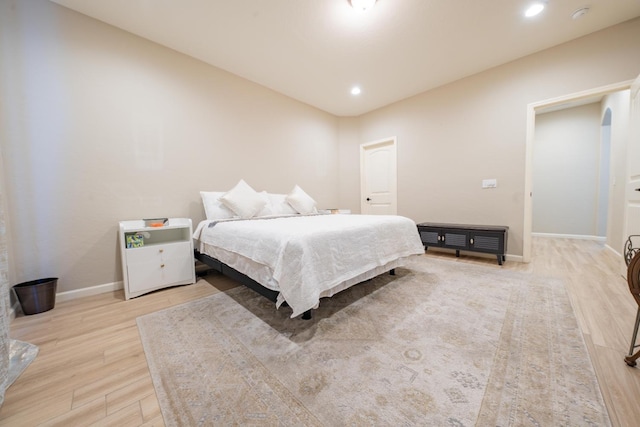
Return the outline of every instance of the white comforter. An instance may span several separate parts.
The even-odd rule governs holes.
[[[271,289],[276,282],[281,296],[293,310],[292,318],[317,306],[322,293],[350,279],[404,257],[425,253],[415,222],[402,216],[359,215],[298,215],[287,217],[263,218],[248,220],[203,221],[196,230],[193,237],[200,241],[200,249],[207,245],[239,255],[268,268],[272,275]]]

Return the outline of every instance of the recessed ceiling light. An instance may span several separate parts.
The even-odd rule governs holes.
[[[354,95],[358,95],[362,92],[361,91],[360,87],[356,86],[354,86],[351,90],[351,94]]]
[[[528,17],[532,17],[537,15],[543,11],[546,5],[542,2],[536,2],[531,5],[525,12],[525,16]]]
[[[357,10],[366,11],[370,9],[374,6],[376,0],[351,0],[352,7]]]

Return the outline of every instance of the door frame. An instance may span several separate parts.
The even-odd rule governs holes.
[[[631,199],[633,199],[633,204],[637,206],[637,188],[638,174],[631,175],[638,170],[636,164],[631,164],[632,160],[637,153],[637,143],[640,142],[640,109],[640,94],[640,74],[632,83],[630,89],[630,101],[631,103],[629,112],[630,116],[629,121],[626,171],[625,176],[625,204],[622,242],[626,249],[626,239],[631,234],[629,230],[629,219]],[[623,262],[620,263],[621,271],[621,275],[626,278],[628,268],[623,254]],[[633,192],[634,196],[630,196]]]
[[[622,82],[616,83],[579,92],[528,104],[527,109],[526,139],[525,154],[524,198],[523,247],[523,254],[522,258],[523,262],[530,262],[531,258],[533,209],[532,197],[533,153],[533,148],[535,136],[535,118],[537,113],[548,112],[573,106],[577,106],[589,103],[609,94],[630,89],[634,79]]]
[[[392,214],[397,214],[397,147],[397,139],[395,135],[390,137],[384,138],[366,143],[360,144],[360,212],[363,213],[365,209],[365,201],[366,195],[364,194],[365,182],[364,166],[366,149],[378,145],[382,145],[389,143],[393,147],[395,164],[394,172],[395,172],[393,177],[394,181],[393,201],[392,202],[394,213]]]

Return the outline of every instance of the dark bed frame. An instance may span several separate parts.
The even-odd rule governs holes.
[[[247,276],[224,263],[197,250],[194,250],[194,255],[197,260],[207,265],[212,270],[217,271],[251,289],[275,303],[276,303],[279,292],[269,289]],[[302,318],[306,320],[311,319],[311,310],[308,310],[302,314]],[[395,276],[395,269],[391,269],[390,274]]]

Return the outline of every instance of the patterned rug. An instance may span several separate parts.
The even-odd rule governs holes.
[[[395,276],[383,275],[356,286],[329,299],[323,299],[312,320],[290,319],[288,307],[276,310],[271,302],[252,291],[242,287],[138,318],[138,326],[166,425],[279,425],[283,426],[390,425],[489,426],[506,425],[611,425],[590,360],[562,281],[494,268],[468,265],[418,256]]]

